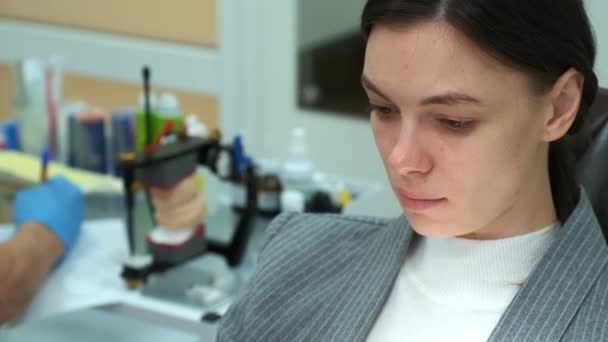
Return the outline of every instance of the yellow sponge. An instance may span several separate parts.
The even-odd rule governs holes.
[[[72,168],[56,162],[51,161],[48,165],[47,172],[48,178],[59,175],[63,176],[79,187],[84,194],[99,193],[118,193],[122,192],[122,182],[119,178],[78,169]],[[0,151],[0,182],[11,182],[20,181],[28,184],[34,184],[40,182],[41,166],[41,162],[40,157],[36,157],[31,155],[13,151]]]

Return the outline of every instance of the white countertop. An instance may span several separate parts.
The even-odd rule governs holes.
[[[187,320],[200,321],[202,311],[189,307],[153,299],[142,295],[137,291],[131,291],[126,289],[120,274],[122,267],[116,260],[116,256],[127,253],[126,235],[123,222],[118,219],[85,222],[80,237],[74,249],[61,265],[51,273],[26,313],[22,319],[26,323],[35,320],[47,318],[59,314],[104,304],[123,303],[153,311],[159,312]],[[15,228],[4,225],[0,227],[0,240],[5,240],[11,237]]]

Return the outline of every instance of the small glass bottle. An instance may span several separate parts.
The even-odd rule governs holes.
[[[281,193],[283,189],[279,176],[280,168],[280,163],[275,160],[262,160],[260,164],[260,176],[258,182],[258,196],[257,201],[259,213],[264,216],[271,217],[275,216],[280,213],[281,209],[281,202],[280,204]]]

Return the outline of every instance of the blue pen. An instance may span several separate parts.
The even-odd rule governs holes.
[[[236,135],[233,141],[233,173],[236,179],[240,179],[241,178],[243,163],[244,165],[245,159],[244,150],[242,142],[242,138],[240,135]]]
[[[48,163],[50,159],[50,153],[48,149],[45,149],[41,154],[41,165],[40,182],[45,182],[47,179],[47,169]]]

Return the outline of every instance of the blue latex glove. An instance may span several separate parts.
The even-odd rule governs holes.
[[[13,215],[16,227],[20,227],[24,222],[33,221],[43,224],[49,229],[63,242],[64,248],[64,256],[72,249],[79,235],[82,222],[84,218],[84,201],[83,196],[78,188],[63,177],[53,177],[52,179],[16,194],[13,209]]]

